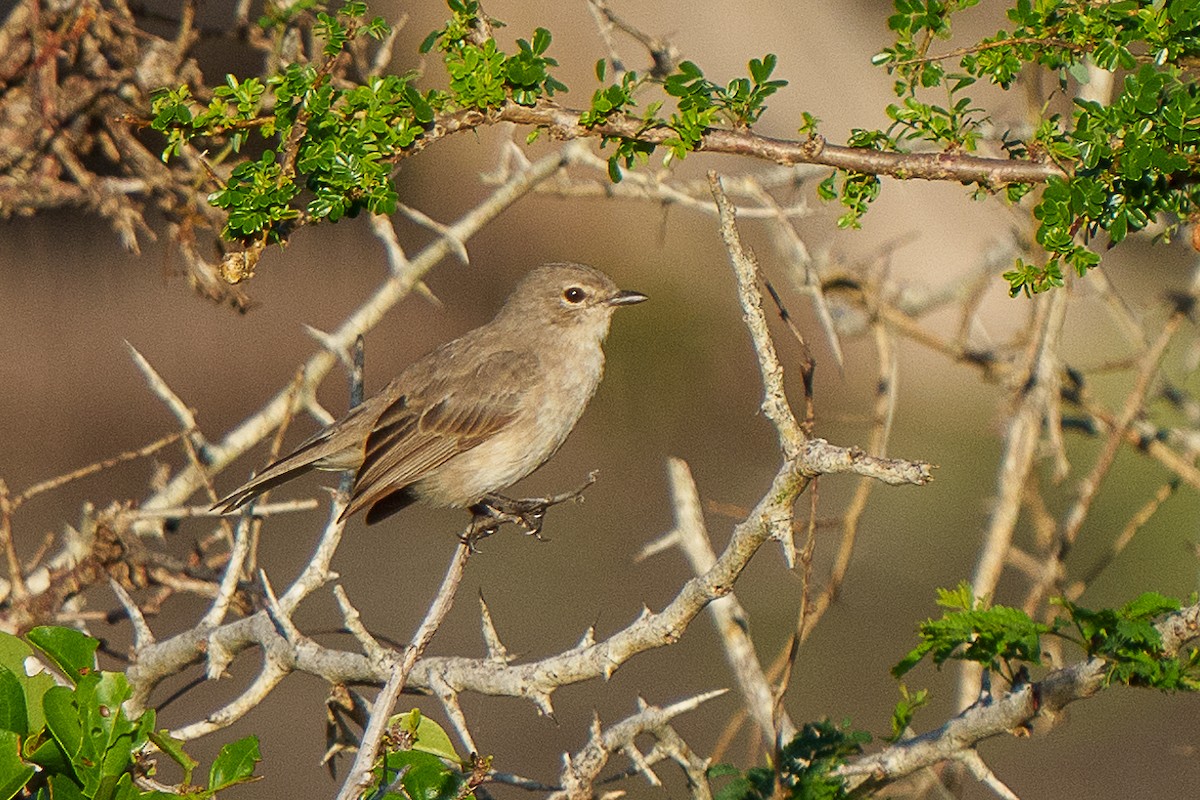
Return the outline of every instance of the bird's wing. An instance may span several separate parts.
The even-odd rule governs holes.
[[[357,474],[351,502],[342,516],[348,516],[415,481],[455,456],[471,449],[500,432],[517,418],[537,363],[533,356],[512,351],[498,351],[469,370],[450,363],[459,359],[431,360],[411,376],[406,373],[399,383],[425,387],[421,390],[403,394],[380,414],[366,441],[365,458]]]
[[[369,401],[353,409],[339,421],[319,431],[299,445],[294,451],[270,464],[249,481],[216,503],[212,507],[226,513],[243,505],[254,497],[314,467],[316,463],[360,445],[369,429],[371,412],[379,407],[378,402]],[[383,399],[381,394],[375,400]]]

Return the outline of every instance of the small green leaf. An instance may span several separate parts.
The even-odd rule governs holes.
[[[5,632],[0,631],[0,667],[4,667],[19,675],[25,675],[25,659],[33,654],[33,650],[21,639]]]
[[[38,765],[49,773],[55,774],[74,775],[74,769],[69,759],[56,740],[51,736],[44,741],[28,756],[28,760]]]
[[[258,740],[256,736],[251,735],[222,747],[210,770],[209,790],[216,792],[238,783],[251,780],[255,766],[261,759]]]
[[[450,769],[436,756],[412,750],[387,753],[384,760],[387,769],[376,767],[374,771],[379,785],[389,785],[399,774],[401,785],[410,800],[455,800],[463,783],[462,774]],[[404,795],[388,795],[399,799]]]
[[[457,754],[449,737],[443,728],[434,721],[421,714],[419,709],[414,708],[406,714],[393,716],[392,724],[396,724],[403,730],[412,735],[413,739],[412,749],[430,754],[456,762],[462,762],[461,757]]]
[[[21,680],[6,667],[0,666],[0,730],[7,731],[21,735],[30,733],[25,692]]]
[[[183,773],[182,784],[190,784],[193,771],[200,764],[183,749],[183,741],[170,736],[167,729],[161,731],[148,733],[149,740],[165,754],[181,767]]]
[[[20,794],[30,779],[35,773],[35,769],[21,759],[19,750],[21,738],[17,733],[5,730],[0,730],[0,800],[10,800]]]
[[[49,776],[47,782],[50,788],[50,797],[54,800],[93,800],[93,796],[86,795],[84,788],[67,775],[58,774]],[[100,797],[96,794],[95,799]]]
[[[83,676],[95,672],[95,652],[99,645],[98,641],[74,629],[55,626],[39,626],[29,631],[27,635],[28,640],[48,655],[67,677],[77,684]]]
[[[74,692],[67,687],[55,686],[48,690],[43,699],[43,706],[47,727],[68,758],[74,762],[82,746],[84,735],[79,711],[74,702]]]
[[[890,741],[895,742],[899,741],[911,724],[913,716],[918,709],[927,704],[929,697],[928,690],[923,689],[913,693],[902,683],[899,687],[901,698],[897,703],[893,711],[891,722],[892,734]]]
[[[620,183],[623,177],[621,168],[618,162],[618,157],[614,155],[608,159],[607,166],[609,179],[614,183]]]

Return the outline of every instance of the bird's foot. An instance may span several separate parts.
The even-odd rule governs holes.
[[[477,546],[479,541],[496,533],[503,521],[497,518],[489,507],[481,502],[470,508],[473,515],[470,523],[460,536],[460,540],[467,546],[472,554],[480,552]]]
[[[585,482],[574,490],[544,497],[526,498],[510,498],[490,492],[470,510],[475,514],[467,535],[468,541],[476,541],[495,532],[501,524],[508,522],[520,526],[525,532],[541,541],[547,541],[541,534],[546,511],[551,507],[568,501],[581,500],[583,492],[596,481],[598,473],[593,471]],[[471,532],[477,529],[479,533],[471,540]]]

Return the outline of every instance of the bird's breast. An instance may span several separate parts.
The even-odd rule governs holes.
[[[579,419],[600,382],[603,370],[603,355],[598,346],[591,350],[566,354],[542,366],[539,375],[526,377],[530,385],[521,413],[505,428],[469,450],[455,456],[414,484],[414,490],[428,502],[439,505],[466,506],[473,504],[484,494],[501,491],[536,470],[560,448]]]

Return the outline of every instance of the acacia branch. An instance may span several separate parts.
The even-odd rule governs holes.
[[[801,140],[779,139],[744,130],[709,128],[695,148],[696,152],[728,154],[768,161],[784,166],[811,164],[905,180],[916,179],[977,183],[993,188],[1015,183],[1043,183],[1053,176],[1063,177],[1066,173],[1055,163],[975,156],[959,152],[921,153],[898,153],[828,144],[820,135]],[[497,109],[487,112],[474,109],[461,110],[438,116],[429,131],[410,148],[393,157],[398,160],[417,152],[448,135],[502,122],[509,122],[546,130],[553,139],[564,140],[590,138],[631,140],[659,146],[679,137],[674,129],[664,124],[649,124],[641,118],[616,113],[594,126],[586,127],[579,123],[582,112],[543,100],[531,107],[508,101]]]
[[[1093,696],[1106,687],[1109,663],[1102,658],[1091,658],[1052,671],[1041,680],[1020,685],[995,701],[973,705],[937,729],[889,747],[882,751],[858,759],[838,769],[837,773],[847,778],[847,789],[878,788],[922,769],[952,759],[957,759],[983,740],[999,735],[1027,729],[1038,718],[1052,719],[1070,703]],[[1200,638],[1200,603],[1169,615],[1155,626],[1163,639],[1162,656],[1175,658],[1187,642]]]

